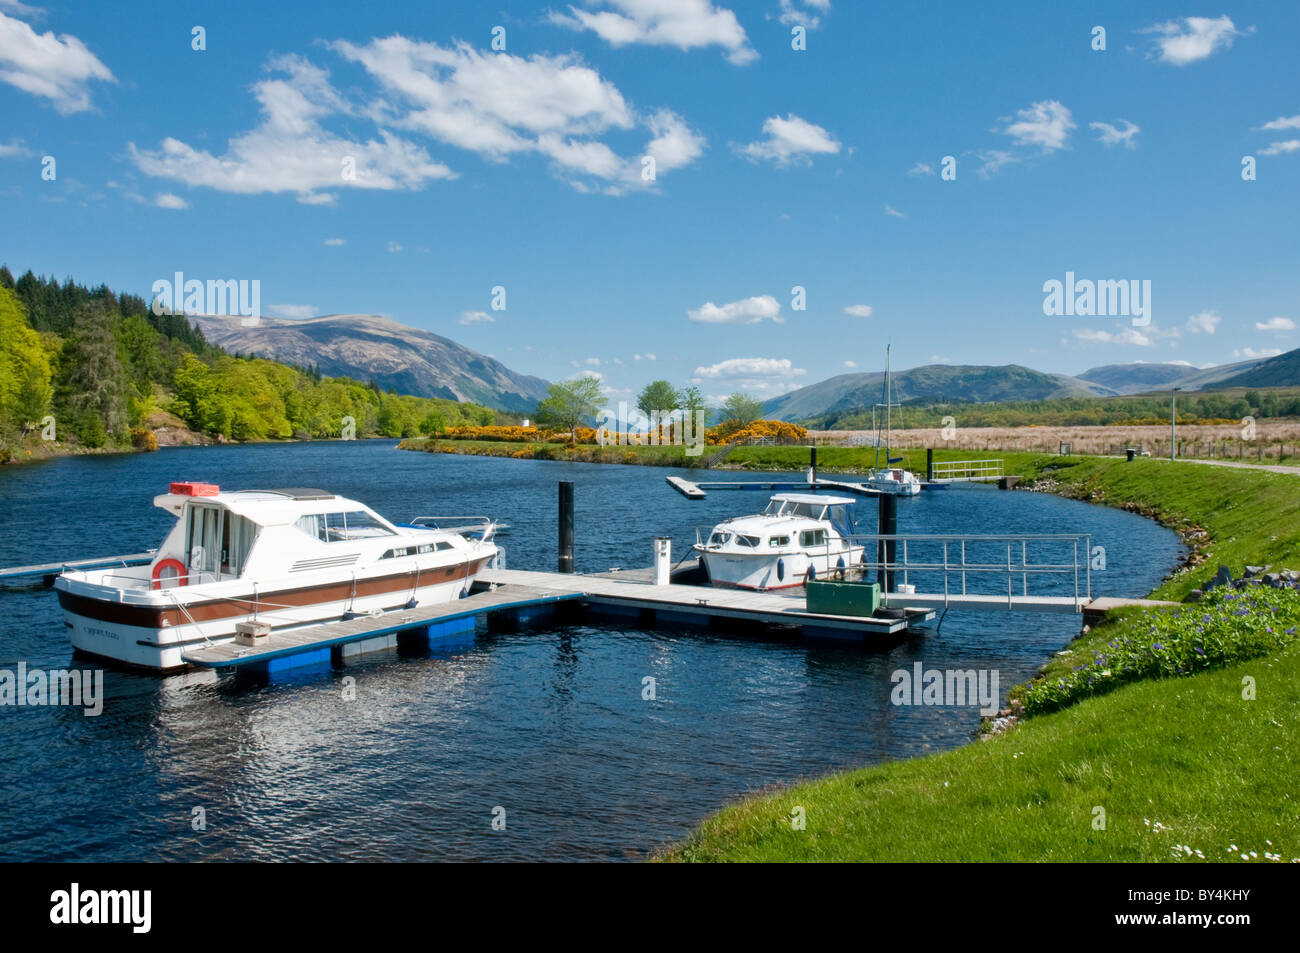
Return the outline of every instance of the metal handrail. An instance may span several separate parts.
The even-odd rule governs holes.
[[[1015,578],[1020,576],[1020,596],[1029,597],[1029,577],[1053,576],[1072,580],[1074,602],[1079,603],[1091,600],[1091,534],[856,534],[841,538],[846,542],[862,544],[863,556],[852,568],[866,574],[883,571],[887,579],[901,575],[903,585],[908,585],[909,573],[941,573],[945,603],[950,596],[950,577],[960,575],[962,596],[970,595],[967,576],[1006,575],[1008,605],[1012,605],[1015,597]],[[1033,542],[1069,545],[1070,562],[1030,561],[1029,546]],[[967,544],[993,544],[1005,552],[1005,558],[994,562],[973,562],[968,560]],[[940,546],[941,552],[932,557],[914,561],[910,549],[919,544]],[[1020,551],[1018,561],[1013,558],[1013,548],[1018,544]],[[959,558],[954,561],[951,549],[958,547]],[[829,542],[826,548],[827,559],[832,555]],[[875,543],[875,557],[871,556],[871,543]],[[892,543],[893,559],[889,555]]]

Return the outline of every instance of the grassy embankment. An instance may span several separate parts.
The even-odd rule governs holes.
[[[1032,682],[1014,692],[1028,715],[1004,735],[938,755],[851,771],[738,802],[706,821],[687,841],[664,854],[666,860],[1120,861],[1300,859],[1300,768],[1297,764],[1297,707],[1300,703],[1299,596],[1270,590],[1243,599],[1234,592],[1174,610],[1129,610],[1077,639]],[[1045,481],[1063,495],[1136,510],[1183,531],[1199,550],[1197,561],[1157,588],[1153,597],[1177,598],[1207,581],[1221,562],[1238,574],[1246,564],[1300,567],[1300,477],[1150,460],[1134,461],[1007,454],[1007,470]],[[806,829],[795,830],[791,814],[797,806],[806,813]]]

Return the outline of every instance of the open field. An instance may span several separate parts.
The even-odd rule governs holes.
[[[1294,744],[1300,653],[1295,636],[1300,594],[1282,590],[1272,605],[1242,605],[1230,623],[1208,619],[1214,604],[1171,610],[1128,610],[1076,639],[1037,679],[1011,693],[1050,692],[1082,664],[1107,664],[1126,645],[1156,638],[1147,651],[1169,652],[1171,638],[1194,640],[1183,647],[1199,658],[1196,640],[1218,638],[1214,625],[1228,625],[1231,636],[1214,643],[1207,663],[1223,666],[1186,675],[1167,670],[1082,699],[1069,692],[1058,711],[1023,718],[1006,733],[943,754],[853,770],[748,798],[725,808],[663,857],[668,860],[1111,861],[1291,861],[1300,858],[1300,806],[1294,794],[1300,775]],[[1220,562],[1239,575],[1247,564],[1300,568],[1300,477],[1243,468],[1006,453],[1007,466],[1052,491],[1083,500],[1132,509],[1180,530],[1197,551],[1192,562],[1151,593],[1155,598],[1178,599],[1207,582]],[[805,830],[792,825],[795,807],[807,818]],[[1178,619],[1157,620],[1156,612],[1181,613]],[[752,453],[796,448],[744,448]],[[1104,810],[1105,826],[1097,828],[1098,808]]]
[[[988,452],[1001,450],[1059,452],[1062,443],[1069,444],[1071,453],[1105,455],[1118,448],[1132,446],[1146,449],[1154,456],[1169,456],[1170,426],[1164,425],[1057,426],[955,428],[946,435],[940,428],[894,430],[892,437],[894,447],[925,447],[974,450]],[[1268,418],[1255,421],[1253,438],[1248,438],[1247,426],[1237,422],[1221,424],[1178,424],[1178,456],[1214,459],[1235,459],[1274,462],[1289,459],[1300,459],[1300,420],[1293,418]],[[809,438],[820,444],[839,445],[847,441],[875,436],[867,431],[810,431]]]

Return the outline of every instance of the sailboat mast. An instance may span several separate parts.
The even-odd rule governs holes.
[[[890,344],[887,344],[886,381],[886,458],[887,466],[890,466],[890,456],[892,432],[891,427],[892,396]]]

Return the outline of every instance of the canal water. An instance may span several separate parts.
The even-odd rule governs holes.
[[[1077,634],[1078,616],[997,611],[952,611],[940,629],[881,648],[672,627],[642,631],[629,624],[564,626],[480,635],[471,643],[415,659],[379,652],[341,670],[263,687],[205,673],[162,678],[108,671],[104,712],[96,718],[70,708],[0,707],[0,860],[633,860],[682,837],[722,803],[769,785],[966,744],[980,719],[974,708],[891,705],[891,672],[912,667],[997,670],[1004,695]],[[653,535],[672,535],[676,555],[694,541],[695,527],[762,508],[766,494],[716,492],[703,501],[687,501],[664,483],[673,470],[403,452],[389,440],[169,449],[153,454],[69,458],[0,470],[0,567],[140,551],[158,545],[172,520],[150,502],[172,480],[202,480],[233,488],[316,486],[358,499],[396,521],[422,515],[490,515],[512,524],[505,543],[510,568],[555,569],[556,482],[575,482],[578,571],[649,565]],[[899,503],[900,533],[1089,533],[1106,551],[1106,571],[1093,574],[1093,594],[1143,596],[1177,565],[1182,550],[1175,535],[1134,515],[1043,495],[964,486]],[[48,589],[0,589],[0,669],[68,667],[72,658],[56,597]],[[645,677],[655,678],[655,700],[642,699]],[[873,503],[859,506],[873,532]]]

